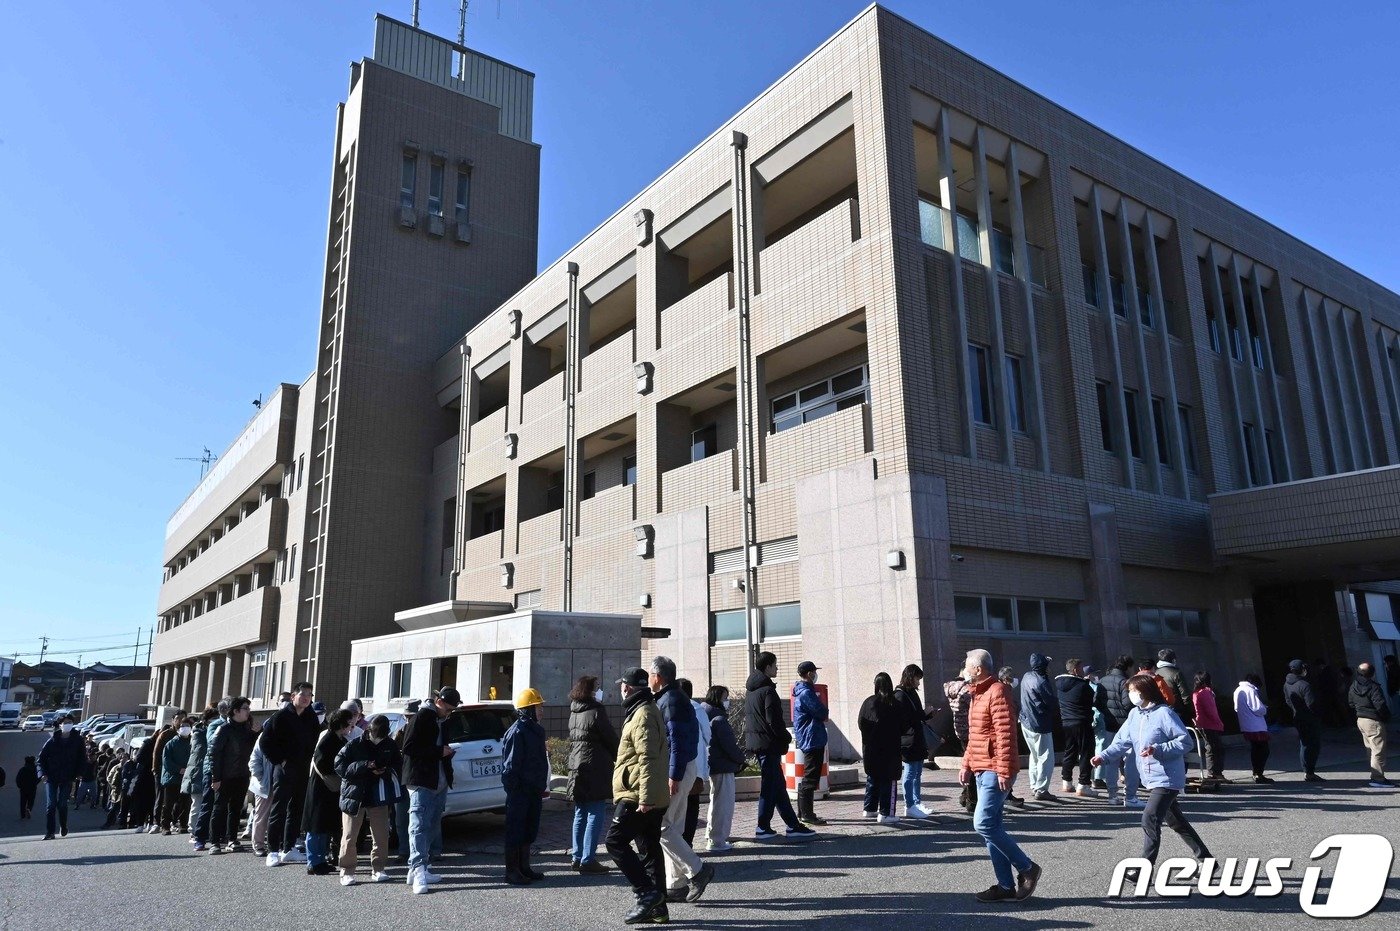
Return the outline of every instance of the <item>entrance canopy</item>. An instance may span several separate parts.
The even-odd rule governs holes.
[[[450,600],[395,613],[394,620],[403,631],[414,631],[509,613],[514,610],[512,605],[504,603]]]
[[[1400,464],[1214,495],[1209,498],[1212,535],[1217,560],[1258,581],[1329,578],[1341,582],[1365,582],[1400,578]]]

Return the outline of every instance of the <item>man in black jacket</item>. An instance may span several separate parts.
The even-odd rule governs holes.
[[[1395,784],[1387,779],[1385,773],[1386,747],[1386,725],[1391,716],[1384,691],[1375,679],[1375,669],[1372,664],[1364,662],[1358,665],[1356,675],[1348,693],[1348,703],[1356,715],[1358,728],[1362,735],[1363,742],[1370,752],[1370,788],[1396,788]]]
[[[1095,690],[1083,676],[1082,664],[1078,659],[1072,658],[1065,662],[1066,673],[1057,676],[1055,682],[1062,727],[1065,737],[1065,749],[1062,764],[1062,792],[1075,791],[1073,783],[1075,768],[1079,768],[1078,796],[1095,798],[1096,794],[1091,784],[1092,772],[1090,761],[1093,755],[1094,740],[1092,723],[1095,697]]]
[[[68,833],[68,804],[73,782],[80,777],[87,760],[83,736],[75,731],[71,717],[65,716],[55,721],[53,734],[42,748],[38,757],[38,778],[45,783],[46,797],[46,839],[53,839],[57,829],[65,837]]]
[[[273,867],[286,863],[305,864],[306,856],[296,849],[296,840],[300,830],[312,756],[321,726],[311,708],[314,688],[308,681],[294,686],[292,701],[266,721],[260,741],[264,756],[273,767],[270,800],[267,865]]]
[[[417,713],[406,725],[403,750],[406,772],[406,785],[410,797],[409,820],[409,872],[407,881],[415,894],[426,893],[430,885],[441,880],[429,870],[435,841],[440,844],[441,823],[447,794],[453,782],[452,757],[455,751],[448,743],[444,722],[461,703],[460,693],[454,688],[445,686],[439,689],[430,701],[424,702]]]
[[[1321,782],[1325,780],[1315,772],[1320,753],[1322,734],[1319,704],[1314,690],[1308,679],[1307,665],[1302,661],[1296,659],[1290,662],[1284,688],[1285,701],[1293,712],[1295,726],[1298,732],[1300,761],[1305,773],[1305,782]]]
[[[760,768],[760,795],[758,805],[758,820],[755,839],[766,840],[778,836],[771,826],[772,816],[776,810],[787,826],[787,836],[806,840],[815,838],[816,832],[800,822],[787,795],[783,770],[783,758],[791,742],[774,681],[777,671],[776,657],[769,651],[758,653],[754,669],[746,682],[745,717],[745,749],[756,755]]]
[[[1103,695],[1102,711],[1106,728],[1113,736],[1121,728],[1133,706],[1128,696],[1126,682],[1135,668],[1133,656],[1124,654],[1119,656],[1110,670],[1099,681],[1099,687]],[[1138,807],[1139,776],[1133,754],[1127,754],[1121,764],[1116,765],[1110,764],[1105,767],[1105,781],[1109,798],[1114,801],[1117,797],[1119,765],[1122,767],[1124,782],[1124,799],[1126,807]]]

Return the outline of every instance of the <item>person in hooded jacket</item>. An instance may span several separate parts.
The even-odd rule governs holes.
[[[143,740],[134,757],[140,769],[135,778],[132,794],[132,822],[137,825],[135,833],[148,833],[154,822],[155,779],[153,773],[154,741],[151,737]]]
[[[1065,749],[1061,771],[1063,792],[1075,791],[1080,797],[1094,797],[1096,793],[1092,786],[1090,760],[1094,755],[1094,742],[1092,724],[1096,693],[1093,687],[1084,676],[1082,665],[1078,659],[1072,658],[1065,662],[1066,672],[1056,677],[1055,684],[1060,713],[1060,719],[1065,738]],[[1079,772],[1078,789],[1073,784],[1076,767]]]
[[[773,653],[764,650],[756,657],[754,667],[746,682],[744,748],[756,757],[760,770],[760,788],[758,801],[756,839],[767,840],[778,836],[771,826],[773,814],[777,813],[787,826],[787,835],[805,838],[815,837],[816,832],[799,821],[787,795],[782,763],[791,741],[774,681],[777,671],[777,660]]]
[[[793,687],[791,703],[795,744],[803,755],[803,775],[798,784],[798,801],[797,812],[800,820],[809,825],[825,825],[827,821],[816,815],[814,805],[816,793],[819,787],[829,739],[826,723],[829,718],[829,710],[815,689],[820,669],[812,661],[803,661],[797,668],[798,678]]]
[[[548,757],[546,733],[538,720],[538,708],[544,704],[544,698],[538,690],[528,687],[521,690],[514,699],[516,718],[502,739],[503,766],[501,780],[506,792],[504,843],[505,882],[512,885],[526,885],[546,878],[546,874],[536,871],[530,863],[531,846],[538,837],[543,798],[548,797],[551,769]]]
[[[1101,710],[1105,726],[1111,734],[1115,735],[1133,708],[1128,697],[1126,683],[1135,670],[1134,659],[1131,655],[1123,654],[1118,656],[1114,664],[1100,679],[1098,683],[1104,694],[1104,700]],[[1119,764],[1104,767],[1103,771],[1106,788],[1111,799],[1117,797],[1120,768],[1123,778],[1124,792],[1122,798],[1124,806],[1130,808],[1141,808],[1144,804],[1138,797],[1139,782],[1135,758],[1130,754],[1123,758]]]
[[[710,721],[711,739],[709,746],[710,800],[707,815],[706,839],[708,852],[724,852],[734,848],[728,839],[732,828],[735,803],[735,778],[745,765],[745,754],[739,746],[729,719],[729,690],[723,686],[711,686],[701,707]]]
[[[1142,815],[1144,838],[1142,857],[1155,865],[1160,846],[1161,828],[1164,823],[1182,837],[1198,861],[1212,856],[1204,842],[1182,813],[1177,800],[1185,785],[1185,755],[1193,742],[1185,726],[1166,700],[1152,676],[1136,675],[1128,681],[1130,699],[1135,707],[1107,749],[1092,761],[1096,765],[1102,762],[1115,762],[1130,752],[1138,756],[1141,783],[1150,793]]]
[[[264,859],[268,852],[267,840],[269,819],[271,804],[271,791],[273,776],[273,767],[263,749],[261,733],[259,733],[248,761],[249,775],[249,791],[253,798],[253,806],[250,815],[250,838],[254,855]]]
[[[371,876],[375,883],[388,882],[387,864],[390,812],[402,790],[399,780],[402,756],[390,733],[389,719],[383,715],[375,715],[368,719],[367,726],[349,740],[336,756],[334,770],[341,779],[339,806],[341,813],[341,845],[339,853],[340,882],[343,887],[356,884],[357,844],[362,823],[368,822],[372,839],[371,856]]]
[[[1263,681],[1257,674],[1249,674],[1241,680],[1233,695],[1234,707],[1241,731],[1241,735],[1250,747],[1251,765],[1254,783],[1267,784],[1275,781],[1265,775],[1265,767],[1270,753],[1268,724],[1266,718],[1268,709],[1262,698]]]
[[[187,821],[191,844],[197,841],[196,830],[207,785],[204,780],[204,765],[208,750],[207,729],[209,722],[218,716],[216,706],[210,703],[202,713],[189,719],[192,726],[190,741],[190,750],[185,773],[180,785],[180,792],[190,798],[190,808]]]
[[[15,774],[15,786],[19,794],[19,816],[21,820],[31,819],[39,782],[35,756],[26,756],[22,766]]]
[[[1216,780],[1228,782],[1223,776],[1225,747],[1223,741],[1224,725],[1220,716],[1210,674],[1204,670],[1195,674],[1191,696],[1195,725],[1204,733],[1203,762],[1209,776]]]
[[[68,805],[74,781],[78,779],[87,760],[86,751],[82,735],[74,731],[74,723],[69,715],[55,720],[52,734],[40,751],[37,761],[38,779],[45,784],[46,800],[46,839],[53,839],[58,831],[63,836],[68,835]]]
[[[1029,760],[1027,774],[1033,798],[1039,801],[1050,801],[1052,797],[1049,790],[1054,768],[1054,732],[1059,716],[1057,694],[1047,674],[1051,657],[1038,653],[1031,653],[1027,670],[1020,680],[1020,710],[1018,718],[1022,734],[1029,751]]]
[[[687,678],[681,677],[676,680],[677,686],[691,703],[696,715],[698,737],[695,763],[696,775],[686,799],[686,806],[682,836],[686,844],[694,850],[694,837],[698,827],[699,807],[700,797],[709,777],[709,767],[708,758],[710,741],[712,736],[708,717],[701,707],[701,703],[693,699],[693,683]]]
[[[892,680],[888,673],[880,672],[875,676],[872,694],[863,703],[858,715],[863,766],[866,776],[864,818],[884,824],[896,824],[899,820],[894,811],[897,782],[902,770],[901,737],[908,723],[908,708],[896,697]]]
[[[209,790],[214,796],[210,824],[210,854],[240,852],[243,848],[238,839],[240,819],[249,781],[248,761],[256,738],[251,726],[251,702],[247,697],[239,696],[229,700],[227,720],[214,732],[206,757],[206,776]]]
[[[205,850],[211,839],[214,813],[217,802],[217,791],[212,788],[212,768],[211,751],[218,732],[228,721],[232,700],[230,696],[219,701],[215,707],[213,716],[208,720],[205,730],[205,749],[201,765],[201,778],[204,788],[202,803],[192,832],[196,851]]]
[[[162,751],[161,776],[163,805],[160,814],[159,824],[165,837],[175,833],[183,833],[188,821],[189,796],[180,789],[189,762],[192,727],[188,719],[182,719],[174,737],[166,742]]]
[[[1391,717],[1387,699],[1379,683],[1375,682],[1375,668],[1369,663],[1364,662],[1359,664],[1347,697],[1348,704],[1356,716],[1356,724],[1362,736],[1363,743],[1370,753],[1370,780],[1368,784],[1370,788],[1395,788],[1395,784],[1388,780],[1385,773],[1386,749],[1386,725]]]
[[[163,780],[163,751],[167,742],[175,737],[178,729],[187,719],[186,712],[181,709],[175,709],[170,720],[152,739],[154,743],[152,765],[152,773],[155,796],[152,822],[149,829],[152,834],[161,831],[160,821],[167,805],[167,793],[166,784]],[[172,792],[178,792],[179,786],[175,784]]]
[[[1293,713],[1295,726],[1298,733],[1300,763],[1305,773],[1304,782],[1321,782],[1325,780],[1315,772],[1322,744],[1322,726],[1319,703],[1314,689],[1308,679],[1308,669],[1303,661],[1296,659],[1290,662],[1284,688],[1285,701]]]
[[[1171,696],[1169,703],[1180,719],[1184,722],[1191,721],[1191,708],[1187,700],[1184,677],[1176,664],[1177,657],[1175,651],[1168,648],[1159,650],[1155,673],[1165,681],[1171,690]]]
[[[604,695],[597,677],[586,675],[577,680],[570,694],[568,781],[567,793],[574,805],[570,850],[571,868],[580,873],[601,874],[611,871],[597,860],[597,848],[605,831],[606,804],[611,800],[611,780],[619,742],[619,738],[602,703]]]
[[[330,875],[336,871],[331,862],[331,851],[337,849],[335,841],[341,826],[340,792],[342,787],[341,778],[335,769],[335,762],[352,729],[355,716],[351,710],[338,709],[327,716],[325,730],[320,733],[313,750],[303,812],[302,828],[306,835],[307,875]]]

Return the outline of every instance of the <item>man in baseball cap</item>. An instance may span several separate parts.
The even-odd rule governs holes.
[[[828,708],[815,688],[819,667],[811,661],[802,661],[797,668],[798,678],[793,687],[791,703],[795,741],[804,758],[803,776],[798,784],[798,801],[797,812],[799,820],[809,825],[823,825],[828,822],[816,814],[814,808],[815,793],[819,787],[828,741],[826,722],[830,716]]]

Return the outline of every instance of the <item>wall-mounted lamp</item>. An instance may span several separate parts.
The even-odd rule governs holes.
[[[905,559],[903,551],[898,549],[887,551],[886,558],[886,564],[889,568],[898,570],[904,568],[905,563]]]
[[[653,365],[649,362],[642,362],[634,364],[635,390],[638,395],[645,395],[652,390]]]
[[[508,312],[509,330],[509,339],[516,339],[521,336],[522,330],[523,312],[519,309],[512,309]]]
[[[950,554],[950,559],[954,562],[960,563],[965,561],[965,557],[961,554],[957,553]]]
[[[653,214],[651,210],[643,208],[637,211],[633,217],[637,232],[636,246],[645,246],[650,242],[652,234],[652,224]]]
[[[649,593],[644,593],[639,596],[638,601],[639,605],[643,608],[649,608],[651,605],[651,597]]]

